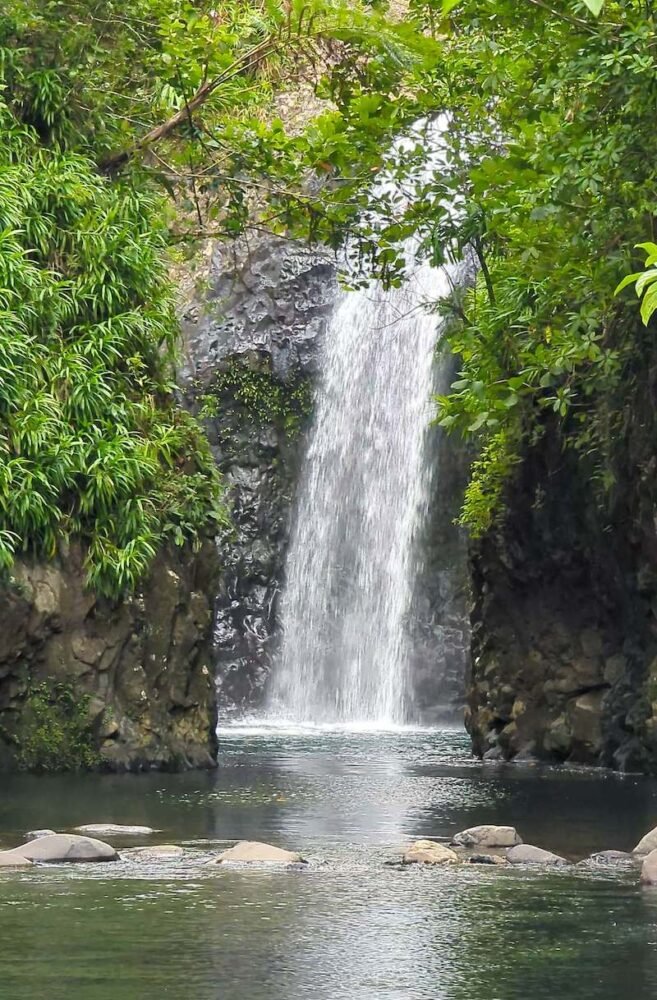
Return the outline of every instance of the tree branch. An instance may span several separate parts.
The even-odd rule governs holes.
[[[269,56],[279,40],[277,35],[270,35],[239,58],[219,76],[204,83],[190,100],[185,102],[185,106],[163,123],[153,128],[127,149],[109,155],[99,164],[101,171],[112,174],[118,171],[138,153],[169,135],[183,122],[191,120],[192,113],[202,106],[217,89],[235,77],[253,69]]]

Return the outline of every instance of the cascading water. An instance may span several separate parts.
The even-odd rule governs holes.
[[[286,565],[286,584],[281,606],[282,644],[269,689],[269,714],[290,722],[395,725],[410,721],[412,693],[409,682],[410,642],[407,624],[421,558],[416,541],[427,515],[432,472],[426,453],[439,322],[425,304],[447,296],[453,285],[449,269],[435,270],[424,263],[411,272],[401,287],[386,290],[379,284],[341,295],[326,334],[315,403],[315,421],[303,470],[295,522]],[[412,239],[406,246],[406,260],[415,259],[417,247]],[[444,121],[431,128],[435,140],[445,126]],[[403,139],[392,152],[404,150]],[[403,204],[404,193],[393,189]],[[430,167],[440,162],[436,153]]]
[[[316,417],[306,461],[287,565],[287,583],[282,603],[283,641],[270,692],[270,707],[277,714],[295,722],[399,724],[407,720],[409,711],[408,650],[405,623],[410,607],[419,554],[414,543],[428,508],[430,473],[424,450],[430,417],[437,321],[421,304],[445,296],[451,287],[448,274],[423,266],[399,289],[384,290],[379,285],[342,295],[327,332],[316,402]]]

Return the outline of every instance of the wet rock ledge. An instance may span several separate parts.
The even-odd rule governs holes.
[[[118,771],[173,770],[214,766],[216,751],[216,699],[212,676],[212,597],[219,565],[213,540],[207,540],[198,553],[184,549],[162,552],[138,594],[119,603],[99,598],[84,586],[83,552],[73,546],[66,557],[47,563],[17,561],[11,582],[0,589],[0,768],[44,771],[86,768]]]

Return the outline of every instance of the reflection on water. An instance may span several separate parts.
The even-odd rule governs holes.
[[[230,730],[223,740],[220,769],[209,774],[4,779],[0,808],[0,845],[13,846],[25,829],[103,821],[146,824],[161,829],[154,841],[186,844],[183,862],[146,866],[125,860],[115,865],[45,867],[23,873],[0,872],[0,997],[10,1000],[134,1000],[303,1000],[624,1000],[652,1000],[657,990],[657,894],[638,888],[636,871],[592,871],[582,866],[548,873],[480,868],[399,871],[382,865],[409,838],[447,835],[476,822],[514,822],[526,839],[578,859],[599,848],[630,848],[657,820],[657,784],[645,779],[589,771],[482,765],[470,758],[465,738],[459,733],[243,730]],[[296,872],[217,870],[202,867],[221,842],[246,837],[300,849],[318,861],[309,871]]]

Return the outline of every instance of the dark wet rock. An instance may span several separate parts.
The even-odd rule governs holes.
[[[509,863],[507,858],[500,855],[480,854],[476,854],[467,857],[466,862],[475,865],[486,865],[493,866],[506,865]]]
[[[73,544],[66,555],[45,564],[20,557],[13,569],[13,584],[0,587],[0,768],[39,767],[39,751],[32,738],[31,691],[43,684],[47,690],[73,690],[85,707],[82,722],[89,732],[90,755],[100,768],[118,771],[164,769],[171,770],[214,766],[216,751],[216,694],[212,677],[212,605],[219,562],[214,544],[207,540],[197,553],[185,548],[161,552],[140,591],[118,603],[98,596],[84,585],[84,549]],[[43,752],[52,755],[51,737],[43,740]],[[62,766],[88,765],[86,761],[62,761]],[[21,758],[25,745],[30,747],[27,759]]]
[[[657,849],[657,827],[644,836],[633,850],[633,853],[639,855],[647,855]]]
[[[541,865],[552,866],[569,865],[567,859],[545,850],[528,844],[521,844],[512,848],[507,851],[507,859],[512,864]]]
[[[182,324],[185,361],[180,377],[188,405],[197,412],[205,399],[205,422],[214,457],[225,479],[232,523],[219,539],[222,567],[216,610],[216,662],[219,699],[223,712],[251,710],[260,704],[276,650],[279,600],[290,530],[291,513],[309,418],[320,343],[337,291],[333,260],[302,245],[265,236],[227,246],[214,246],[206,281],[183,310]],[[212,399],[215,413],[206,405]]]
[[[451,841],[452,845],[462,847],[504,848],[513,846],[523,843],[514,827],[489,825],[479,825],[456,834]]]
[[[646,366],[632,385],[632,407],[626,410],[616,463],[608,459],[615,485],[601,506],[594,469],[587,458],[563,446],[560,423],[547,421],[539,442],[526,448],[505,494],[503,514],[484,537],[471,545],[472,609],[472,666],[466,722],[476,753],[488,759],[493,749],[507,759],[514,759],[529,745],[539,759],[611,766],[626,771],[657,772],[657,574],[655,570],[657,547],[654,383],[655,368]]]
[[[413,864],[446,865],[458,864],[459,858],[457,854],[445,845],[428,840],[419,840],[405,850],[402,857],[402,863],[406,865]]]
[[[25,834],[27,841],[36,840],[46,836],[50,836],[55,835],[56,831],[48,829],[29,831]]]
[[[12,853],[32,861],[47,863],[84,862],[106,862],[119,860],[119,855],[113,847],[97,839],[69,834],[56,834],[43,837],[15,848]]]
[[[242,841],[213,858],[208,864],[215,865],[226,863],[256,863],[284,865],[288,866],[293,865],[306,864],[305,859],[298,853],[267,844],[258,842]]]

